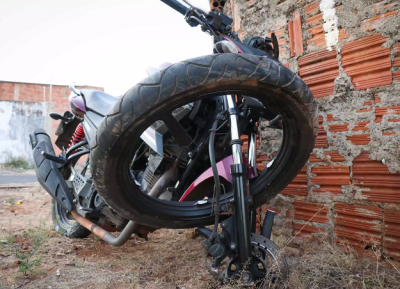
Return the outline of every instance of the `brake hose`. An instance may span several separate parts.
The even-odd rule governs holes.
[[[221,212],[220,205],[220,181],[215,158],[215,153],[214,144],[216,132],[217,130],[218,120],[217,118],[214,122],[210,131],[209,146],[209,152],[210,162],[212,169],[214,178],[215,186],[215,204],[213,208],[213,209],[215,216],[215,220],[214,227],[213,231],[208,240],[209,241],[211,242],[214,238],[216,236],[219,222],[220,212]]]

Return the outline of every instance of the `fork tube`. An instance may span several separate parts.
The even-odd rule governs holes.
[[[229,95],[225,98],[227,99],[227,103],[230,116],[231,139],[232,148],[233,162],[235,164],[243,164],[241,148],[241,144],[238,125],[238,114],[235,101],[234,96]],[[238,143],[235,142],[237,141]]]
[[[249,160],[249,164],[254,170],[254,175],[256,178],[257,174],[257,170],[256,155],[256,135],[255,133],[251,133],[249,137],[249,146],[248,150]]]
[[[235,216],[238,238],[238,253],[239,261],[242,266],[251,258],[250,228],[249,209],[249,204],[250,196],[248,190],[247,169],[246,165],[243,163],[241,147],[243,143],[240,138],[238,123],[238,113],[234,96],[230,95],[225,97],[230,116],[231,143],[232,147],[233,165],[231,165],[231,172],[233,184],[233,189]]]

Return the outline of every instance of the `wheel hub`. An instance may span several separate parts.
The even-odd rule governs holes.
[[[226,283],[230,282],[230,280],[235,279],[239,282],[248,285],[253,285],[259,288],[267,288],[267,286],[285,281],[288,275],[288,270],[285,258],[280,252],[279,248],[270,240],[260,235],[251,233],[252,259],[250,264],[246,264],[250,270],[244,271],[239,264],[236,256],[227,260],[227,261],[220,264],[219,269],[222,269],[218,275],[219,279]],[[216,276],[215,272],[216,268],[212,268],[213,276]],[[254,280],[249,283],[249,280]]]

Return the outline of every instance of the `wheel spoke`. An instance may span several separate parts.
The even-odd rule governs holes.
[[[192,139],[190,136],[181,124],[174,118],[172,114],[168,113],[164,116],[163,116],[162,120],[168,128],[170,132],[179,145],[183,147],[186,146],[190,145],[192,143]]]

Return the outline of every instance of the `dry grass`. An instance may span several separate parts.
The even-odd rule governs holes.
[[[289,282],[291,288],[392,288],[399,288],[400,271],[398,269],[398,264],[384,257],[377,248],[373,247],[365,253],[368,256],[360,256],[356,251],[346,244],[334,245],[324,239],[315,242],[307,248],[308,253],[304,254],[300,257],[293,257],[289,258],[289,264],[291,268],[291,274]]]
[[[208,272],[201,237],[192,238],[192,230],[159,230],[149,235],[149,242],[133,236],[124,247],[115,248],[92,236],[84,240],[68,239],[51,231],[49,240],[41,246],[37,253],[43,262],[28,276],[21,276],[15,256],[0,250],[0,288],[125,288],[222,288],[242,288],[238,282],[222,285],[212,279]],[[287,284],[279,284],[278,288],[399,288],[400,272],[398,268],[399,264],[384,258],[374,247],[369,251],[373,258],[363,258],[347,246],[343,245],[344,251],[339,249],[323,238],[317,238],[312,242],[307,242],[307,248],[302,248],[305,253],[300,257],[288,257],[291,274]],[[0,191],[0,225],[8,230],[9,219],[12,219],[13,228],[11,233],[15,235],[16,242],[23,246],[29,217],[33,223],[39,219],[49,218],[49,197],[40,192],[30,191],[25,193],[25,200],[21,205],[12,207],[6,202],[11,193],[19,197],[22,192],[12,191]],[[281,237],[273,240],[283,248],[290,241]],[[35,207],[35,214],[31,211]]]

